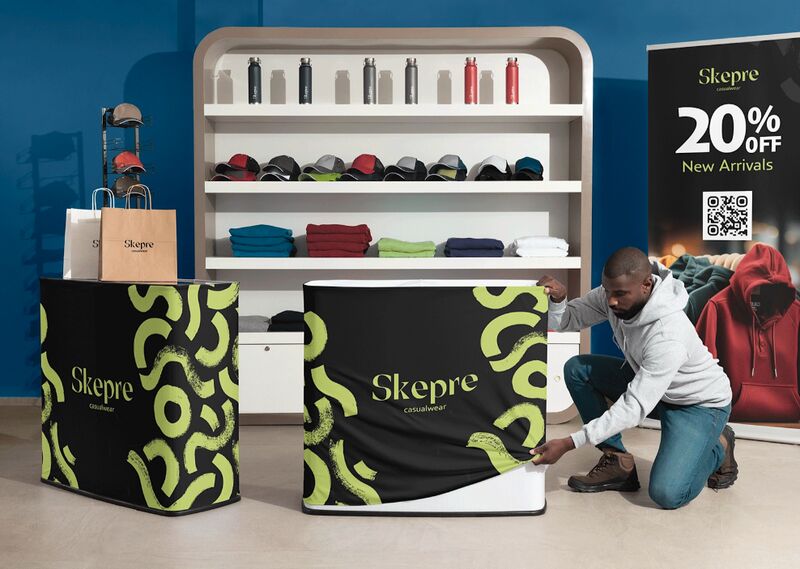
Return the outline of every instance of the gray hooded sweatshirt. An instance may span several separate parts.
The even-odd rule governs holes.
[[[639,425],[660,401],[677,405],[698,405],[708,407],[725,407],[731,402],[732,394],[728,377],[700,339],[689,319],[683,311],[688,299],[683,283],[673,277],[670,271],[661,265],[653,263],[654,287],[650,297],[640,312],[630,320],[619,319],[608,307],[604,289],[598,286],[581,298],[549,304],[549,328],[560,331],[578,331],[608,319],[613,331],[614,338],[635,374],[626,391],[601,417],[593,420],[571,436],[577,448],[588,443],[595,445],[624,430]]]

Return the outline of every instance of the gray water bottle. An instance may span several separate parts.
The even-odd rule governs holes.
[[[364,78],[363,85],[364,104],[377,104],[377,88],[376,75],[375,58],[365,58],[365,61],[363,73]]]
[[[249,57],[248,74],[248,104],[260,104],[262,101],[262,95],[260,58],[256,57]]]
[[[301,58],[301,62],[299,70],[299,104],[312,104],[312,77],[311,58]]]
[[[407,62],[405,70],[405,104],[418,104],[418,70],[416,60],[416,58],[407,58]]]

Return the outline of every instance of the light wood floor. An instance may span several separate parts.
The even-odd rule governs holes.
[[[604,493],[586,496],[565,490],[566,479],[572,472],[589,470],[598,457],[593,448],[573,452],[549,470],[547,488],[548,510],[544,516],[525,518],[362,518],[306,516],[300,512],[302,472],[302,432],[300,427],[241,427],[241,502],[213,511],[177,518],[166,518],[104,503],[39,483],[40,441],[37,407],[0,407],[0,568],[105,568],[332,568],[434,567],[438,569],[553,568],[771,568],[800,568],[800,447],[748,441],[736,443],[741,478],[733,488],[716,493],[707,489],[691,505],[676,511],[657,510],[647,497],[646,482],[659,439],[659,432],[639,429],[626,434],[625,443],[636,456],[643,489],[635,494]],[[567,435],[577,424],[550,427],[550,437]]]

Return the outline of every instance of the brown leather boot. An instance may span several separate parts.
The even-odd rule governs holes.
[[[590,493],[610,490],[623,491],[637,491],[640,487],[633,456],[629,453],[606,449],[596,466],[586,476],[571,476],[568,481],[568,486],[579,492],[585,492]]]
[[[728,488],[733,485],[738,476],[738,464],[734,457],[735,435],[734,431],[727,425],[723,429],[721,437],[725,440],[725,455],[722,463],[719,469],[710,476],[707,481],[708,487],[716,490]]]

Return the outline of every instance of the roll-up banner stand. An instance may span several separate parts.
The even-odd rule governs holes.
[[[149,285],[41,278],[42,461],[41,481],[80,494],[166,516],[188,514],[239,501],[238,404],[237,354],[238,330],[238,283],[179,282],[173,285]]]
[[[420,515],[535,514],[544,512],[544,467],[531,464],[529,450],[544,441],[547,369],[547,297],[542,287],[501,283],[486,285],[441,281],[317,281],[304,285],[306,336],[305,356],[304,509],[307,513]]]
[[[798,387],[798,334],[800,315],[797,286],[800,282],[800,33],[792,34],[649,46],[649,250],[685,284],[690,296],[686,311],[707,346],[731,379],[733,402],[731,420],[739,437],[800,444],[800,391]]]

